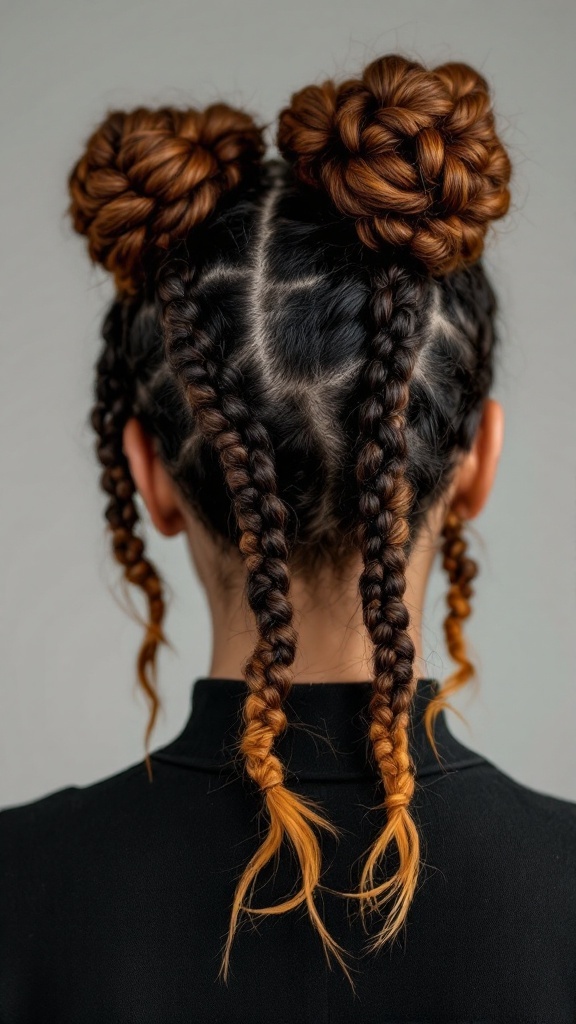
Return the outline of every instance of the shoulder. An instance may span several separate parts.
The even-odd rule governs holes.
[[[93,826],[104,827],[106,818],[113,814],[117,796],[133,788],[136,780],[145,776],[144,764],[132,766],[87,786],[68,786],[26,802],[4,806],[0,811],[0,887],[9,888],[23,870],[30,871],[37,859],[47,866],[49,857],[55,866],[63,857],[69,861],[78,847],[88,840]]]
[[[183,769],[155,756],[152,752],[152,780],[143,760],[87,785],[70,785],[30,801],[0,808],[0,901],[22,899],[23,887],[39,899],[66,884],[66,878],[84,879],[84,885],[91,878],[115,877],[120,869],[122,860],[140,864],[145,853],[181,828],[183,815],[188,819],[191,807],[195,809],[197,819],[203,812],[208,820],[212,817],[212,794],[220,792],[208,773]],[[230,786],[223,791],[231,801]]]
[[[24,873],[41,888],[49,881],[55,882],[75,865],[97,861],[97,857],[104,858],[117,841],[124,846],[137,841],[149,820],[154,817],[154,809],[165,803],[166,791],[170,789],[171,767],[153,760],[153,782],[148,779],[145,762],[141,761],[88,785],[73,785],[56,790],[31,801],[5,806],[0,809],[0,891],[9,893]]]
[[[120,914],[130,892],[143,879],[142,885],[152,884],[151,871],[168,855],[176,821],[181,819],[181,807],[184,799],[183,782],[191,799],[199,783],[179,777],[169,765],[154,761],[152,783],[143,760],[91,784],[67,786],[27,802],[3,807],[0,812],[0,996],[8,985],[22,984],[21,970],[43,948],[65,948],[57,944],[85,941],[79,937],[80,916],[89,912],[92,921]],[[67,947],[66,957],[75,955],[72,948]]]
[[[134,781],[145,775],[145,765],[143,761],[87,785],[72,785],[49,792],[37,798],[24,802],[5,805],[0,809],[0,837],[4,839],[18,831],[37,830],[51,827],[80,813],[84,809],[99,803],[105,804],[107,800],[114,792],[131,787]]]
[[[576,852],[576,802],[530,786],[518,780],[489,759],[478,755],[477,761],[462,769],[449,767],[422,781],[421,790],[427,807],[436,807],[439,814],[445,814],[457,824],[464,818],[473,818],[476,824],[476,838],[479,842],[483,835],[490,836],[497,830],[506,835],[514,835],[518,841],[540,841],[547,836],[547,843],[558,844]]]
[[[498,821],[498,827],[504,833],[509,844],[521,855],[523,851],[530,852],[540,865],[553,872],[555,864],[559,872],[565,873],[576,896],[576,802],[550,794],[522,783],[488,761],[482,805],[483,816],[487,819],[492,811]]]
[[[508,907],[513,903],[519,915],[522,907],[543,921],[556,917],[559,927],[576,936],[576,802],[533,788],[521,782],[489,760],[484,759],[474,766],[442,774],[426,780],[420,796],[423,809],[422,820],[428,823],[432,859],[452,881],[466,879],[466,887],[480,900],[490,893],[490,906]]]
[[[525,784],[487,758],[482,757],[477,765],[454,773],[454,783],[456,787],[468,790],[474,796],[472,809],[480,822],[487,824],[490,820],[500,827],[503,817],[511,830],[522,824],[536,833],[543,828],[561,836],[567,841],[576,843],[576,801],[560,797]],[[452,774],[449,769],[448,779]]]

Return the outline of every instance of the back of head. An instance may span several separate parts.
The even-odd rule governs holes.
[[[121,442],[126,419],[136,415],[157,439],[162,459],[198,517],[223,545],[238,545],[246,563],[246,593],[259,630],[255,650],[245,667],[247,692],[241,748],[248,774],[263,791],[270,831],[238,884],[223,964],[225,974],[238,915],[269,912],[248,903],[255,879],[287,838],[300,865],[300,889],[274,912],[305,904],[324,944],[344,965],[343,952],[326,930],[313,899],[322,872],[318,829],[332,828],[318,806],[290,791],[273,743],[286,726],[285,704],[297,642],[289,596],[290,574],[361,551],[364,568],[359,581],[365,623],[374,646],[374,691],[370,706],[372,749],[384,790],[385,824],[366,861],[357,894],[361,907],[389,911],[374,944],[380,947],[401,929],[417,885],[420,839],[409,809],[415,783],[407,736],[415,678],[404,593],[406,558],[429,509],[446,491],[458,460],[472,445],[493,374],[496,298],[480,261],[488,227],[509,209],[510,161],[496,133],[487,81],[473,69],[457,62],[430,69],[396,54],[373,60],[359,78],[302,88],[280,114],[277,135],[280,159],[266,160],[262,128],[247,113],[217,102],[203,111],[167,108],[111,112],[93,134],[69,178],[73,226],[87,237],[90,255],[114,275],[118,293],[105,319],[93,414],[115,554],[130,581],[143,588],[149,600],[149,622],[138,661],[139,679],[151,702],[148,739],[158,708],[154,671],[164,609],[161,581],[139,538],[134,486]],[[469,598],[471,573],[454,521],[447,526],[452,585],[461,606]],[[398,869],[379,885],[375,873],[391,842],[397,846]]]

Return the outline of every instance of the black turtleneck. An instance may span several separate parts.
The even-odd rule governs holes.
[[[292,775],[301,781],[348,780],[377,777],[378,773],[369,756],[367,704],[372,692],[372,683],[360,682],[294,683],[285,706],[291,727],[276,743],[275,749]],[[156,758],[197,768],[225,770],[235,758],[235,744],[241,725],[242,707],[247,690],[243,680],[202,677],[197,679],[192,691],[192,708],[184,729],[173,742],[155,753]],[[442,770],[426,737],[423,719],[424,706],[439,687],[437,680],[419,679],[413,704],[410,740],[418,775],[427,775]],[[436,721],[435,736],[443,768],[458,767],[481,763],[483,759],[460,744],[448,728],[443,712]]]
[[[378,955],[364,953],[369,938],[350,903],[326,890],[318,892],[318,904],[331,933],[350,953],[357,995],[337,966],[327,967],[320,941],[303,910],[259,920],[256,929],[245,923],[235,938],[228,986],[217,979],[235,883],[263,835],[262,797],[243,771],[236,750],[246,686],[242,680],[201,677],[194,682],[189,717],[176,739],[152,753],[153,779],[150,783],[143,761],[90,786],[73,786],[0,812],[0,1024],[230,1024],[350,1022],[575,1024],[576,1018],[576,804],[525,787],[455,738],[442,711],[434,729],[441,760],[439,764],[425,734],[423,712],[438,682],[419,679],[411,718],[410,745],[416,768],[415,814],[421,834],[423,867],[404,936]],[[331,889],[356,889],[363,857],[383,822],[381,785],[366,737],[370,683],[295,683],[286,704],[290,726],[276,744],[292,788],[319,801],[340,832],[339,840],[323,834],[324,884]],[[290,851],[284,848],[277,864],[260,882],[254,904],[268,905],[285,897],[297,880]]]

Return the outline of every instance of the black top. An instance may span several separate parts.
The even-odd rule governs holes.
[[[245,925],[235,939],[228,986],[217,978],[235,882],[260,839],[262,798],[233,755],[246,687],[242,681],[199,678],[194,685],[191,714],[177,739],[152,753],[153,780],[150,784],[143,761],[93,785],[70,787],[0,813],[0,1024],[234,1024],[350,1022],[575,1024],[576,1018],[576,804],[525,788],[453,736],[441,712],[436,732],[444,766],[438,764],[426,738],[421,712],[438,683],[419,680],[410,739],[417,768],[417,788],[413,808],[420,827],[424,865],[404,937],[378,955],[361,955],[369,938],[348,900],[325,892],[319,900],[331,935],[356,956],[356,997],[338,966],[328,969],[320,941],[304,910],[259,920],[257,930]],[[326,886],[355,890],[363,857],[383,819],[375,807],[382,798],[379,780],[367,754],[365,710],[370,683],[295,684],[287,705],[292,726],[276,746],[289,768],[289,785],[321,801],[330,819],[342,829],[340,843],[322,834]],[[284,851],[275,880],[269,872],[254,901],[262,907],[285,897],[296,880],[291,855]]]

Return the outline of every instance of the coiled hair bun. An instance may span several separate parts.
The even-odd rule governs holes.
[[[444,274],[478,259],[483,250],[486,231],[491,221],[503,216],[509,208],[510,159],[496,133],[488,83],[479,73],[465,63],[446,63],[430,70],[399,55],[387,55],[370,62],[360,78],[346,80],[338,86],[331,80],[294,92],[290,105],[280,112],[277,139],[279,151],[292,164],[295,175],[305,184],[325,189],[337,211],[356,220],[356,230],[362,242],[375,251],[391,245],[410,252],[432,275]]]
[[[84,153],[72,169],[68,181],[71,198],[69,209],[75,230],[87,237],[90,256],[114,275],[118,289],[128,294],[137,291],[145,272],[147,255],[169,248],[209,215],[224,192],[232,189],[255,169],[264,153],[263,131],[247,113],[222,103],[214,103],[203,111],[166,107],[155,109],[139,107],[129,112],[112,111],[88,139]]]

